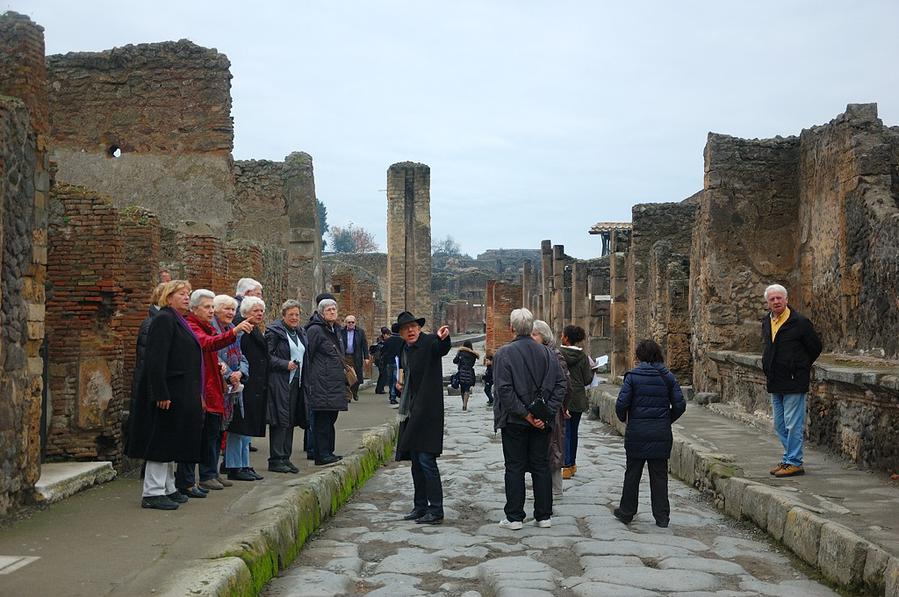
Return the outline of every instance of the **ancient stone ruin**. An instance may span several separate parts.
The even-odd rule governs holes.
[[[808,406],[808,437],[862,467],[893,471],[899,456],[899,128],[883,126],[875,104],[851,105],[830,123],[805,130],[797,137],[751,140],[710,133],[705,150],[704,190],[680,202],[635,205],[630,224],[597,224],[591,232],[602,238],[602,258],[609,261],[596,272],[609,284],[582,283],[581,262],[565,257],[563,247],[542,241],[543,262],[540,272],[522,271],[524,300],[558,332],[566,322],[584,323],[579,306],[586,299],[607,306],[586,319],[609,318],[588,328],[592,350],[608,346],[612,377],[619,377],[632,366],[636,341],[652,337],[664,347],[668,364],[680,380],[722,402],[715,408],[762,423],[770,410],[760,360],[760,319],[766,314],[763,292],[768,284],[781,283],[789,289],[791,306],[813,319],[826,349],[815,368]]]
[[[387,194],[388,204],[387,227],[388,259],[387,267],[388,283],[387,299],[388,313],[397,314],[402,311],[410,311],[418,316],[432,317],[431,288],[430,182],[430,169],[427,165],[409,162],[404,162],[391,165],[387,174]]]

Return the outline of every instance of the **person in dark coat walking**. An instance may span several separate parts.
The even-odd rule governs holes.
[[[612,512],[621,522],[629,523],[637,512],[639,485],[644,465],[648,463],[651,495],[651,507],[657,526],[664,528],[668,526],[670,511],[667,488],[667,465],[673,442],[671,426],[686,410],[686,404],[680,387],[675,377],[665,366],[661,347],[653,340],[641,340],[636,349],[636,357],[639,362],[638,366],[626,373],[616,403],[616,416],[627,425],[625,434],[626,468],[620,506]]]
[[[568,479],[575,475],[577,471],[576,461],[579,435],[579,424],[583,413],[587,411],[589,406],[585,387],[591,383],[593,374],[588,357],[582,348],[576,345],[585,341],[586,335],[585,330],[579,326],[569,325],[564,328],[561,338],[562,345],[560,352],[565,359],[570,377],[571,392],[567,409],[565,415],[565,438],[564,463],[562,471],[562,479]]]
[[[391,333],[389,328],[382,327],[380,331],[381,333],[375,345],[370,348],[370,356],[374,361],[378,369],[378,376],[375,390],[375,394],[382,394],[386,393],[385,389],[391,382],[388,377],[386,363],[384,359],[384,354],[387,340],[390,338]]]
[[[494,359],[495,396],[494,413],[495,429],[502,429],[502,444],[505,463],[505,518],[499,522],[500,527],[512,530],[521,530],[525,516],[525,473],[529,471],[532,477],[534,497],[534,518],[539,528],[551,528],[552,502],[552,484],[548,458],[551,429],[565,396],[566,381],[556,356],[545,346],[534,341],[531,337],[534,319],[530,310],[521,308],[511,311],[510,322],[516,339],[497,350]],[[538,389],[545,405],[542,419],[528,409],[535,401]]]
[[[203,426],[202,385],[201,380],[202,355],[200,346],[184,318],[188,314],[191,288],[188,282],[179,279],[165,284],[157,304],[161,308],[149,326],[145,351],[145,371],[141,378],[131,425],[129,456],[146,460],[141,506],[145,508],[172,510],[188,500],[175,489],[175,461],[200,462],[202,454],[201,438]]]
[[[350,389],[353,400],[358,400],[358,390],[363,380],[364,366],[371,362],[367,339],[364,329],[357,327],[356,315],[347,315],[340,333],[342,344],[345,350],[344,361],[355,369],[357,381]]]
[[[298,473],[299,469],[291,461],[294,427],[307,427],[305,401],[304,397],[308,389],[308,381],[305,374],[308,370],[306,351],[307,340],[305,331],[300,324],[301,303],[290,298],[281,305],[282,318],[269,326],[265,333],[270,359],[267,411],[267,419],[270,431],[270,455],[268,465],[270,471],[282,473]]]
[[[444,517],[442,483],[437,461],[443,450],[444,416],[442,357],[449,353],[451,344],[448,325],[441,326],[435,334],[423,334],[421,329],[425,322],[425,318],[416,318],[409,312],[405,311],[399,314],[391,329],[405,341],[400,357],[402,376],[396,385],[400,393],[398,414],[400,421],[396,460],[410,460],[414,488],[413,509],[403,518],[421,524],[441,524]]]
[[[475,379],[474,365],[481,356],[474,350],[471,340],[465,340],[462,347],[458,351],[452,362],[458,366],[457,373],[460,389],[462,401],[462,410],[466,412],[470,397],[471,389],[475,384]]]
[[[235,410],[229,428],[229,432],[234,432],[244,436],[257,437],[265,437],[266,409],[270,360],[266,342],[262,330],[265,308],[265,304],[259,297],[245,296],[241,303],[240,308],[243,318],[250,321],[255,327],[251,332],[240,335],[240,349],[248,365],[248,375],[245,381],[242,396],[244,411]],[[251,467],[247,467],[245,471],[251,474],[258,480],[264,478]]]
[[[783,286],[774,284],[768,287],[764,294],[770,313],[762,319],[763,369],[766,376],[766,386],[771,398],[775,430],[784,450],[782,461],[768,472],[779,478],[804,475],[803,460],[804,425],[806,409],[806,395],[809,389],[812,365],[822,351],[822,343],[811,322],[801,314],[789,308],[787,291]]]
[[[308,386],[309,391],[307,398],[312,415],[314,461],[316,465],[329,465],[343,459],[334,453],[336,437],[335,425],[339,412],[348,410],[348,389],[344,364],[344,351],[337,321],[338,315],[337,302],[332,299],[323,299],[306,325],[307,344]]]

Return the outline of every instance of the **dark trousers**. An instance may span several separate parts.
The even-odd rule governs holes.
[[[222,428],[222,414],[205,412],[201,443],[202,447],[201,458],[199,465],[199,481],[206,481],[219,477],[218,464],[221,446]],[[196,484],[195,468],[198,466],[194,463],[179,462],[175,474],[175,484],[178,489],[186,489]]]
[[[376,384],[376,393],[383,393],[385,387],[389,382],[388,370],[386,365],[382,363],[378,365],[378,376]]]
[[[652,513],[656,521],[668,522],[670,514],[670,508],[667,489],[668,474],[667,469],[667,459],[644,459],[627,457],[623,489],[619,509],[624,516],[632,517],[637,513],[638,507],[639,486],[645,462],[648,463]]]
[[[535,502],[534,509],[534,519],[539,520],[549,519],[552,514],[552,484],[548,458],[550,433],[540,430],[528,425],[507,424],[502,430],[502,442],[505,465],[505,490],[506,502],[504,511],[509,521],[523,521],[525,517],[525,472],[529,471],[532,478]]]
[[[289,461],[292,454],[293,438],[294,427],[284,427],[269,425],[270,447],[270,455],[268,462],[272,464]]]
[[[391,402],[397,402],[397,391],[396,387],[397,377],[397,373],[395,364],[391,362],[386,368],[388,381],[388,389]]]
[[[570,411],[570,419],[566,419],[564,461],[564,467],[570,467],[576,465],[576,461],[578,442],[578,431],[582,413],[578,412]]]
[[[313,451],[315,460],[319,461],[334,454],[335,444],[335,425],[339,411],[313,411]]]
[[[493,398],[492,393],[493,383],[491,382],[484,382],[484,391],[488,402],[493,403]]]
[[[426,512],[442,518],[444,516],[442,482],[437,462],[437,455],[432,453],[412,451],[411,456],[411,471],[414,487],[414,510],[421,512]]]

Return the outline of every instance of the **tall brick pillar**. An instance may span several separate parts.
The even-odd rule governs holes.
[[[24,499],[40,476],[41,446],[40,436],[44,362],[41,353],[44,336],[45,290],[47,254],[47,208],[50,180],[47,152],[48,122],[47,80],[43,29],[25,16],[10,11],[0,15],[0,199],[0,281],[0,447],[0,515]]]
[[[541,243],[541,261],[540,284],[540,309],[539,318],[550,323],[551,317],[552,294],[553,284],[552,257],[552,245],[551,240],[543,240]]]
[[[430,218],[430,168],[425,164],[402,162],[391,166],[387,173],[388,213],[387,221],[388,253],[388,318],[393,320],[400,311],[410,311],[418,317],[426,317],[434,324],[431,296],[431,241]]]
[[[287,156],[284,163],[284,182],[288,217],[290,225],[289,248],[289,292],[301,302],[304,313],[312,313],[314,297],[324,289],[324,276],[321,257],[322,252],[312,158],[309,154],[302,152],[294,152]],[[280,308],[280,304],[272,307]]]

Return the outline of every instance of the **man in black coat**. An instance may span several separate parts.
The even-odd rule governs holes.
[[[551,527],[552,503],[552,482],[549,467],[549,447],[551,426],[565,396],[567,384],[557,358],[547,347],[533,340],[530,336],[534,320],[532,313],[526,309],[514,309],[509,317],[516,338],[496,352],[493,362],[495,386],[494,417],[495,429],[502,429],[502,442],[505,465],[505,516],[499,526],[512,530],[521,530],[525,516],[525,471],[531,471],[534,494],[534,517],[539,528]],[[531,412],[538,387],[546,409],[545,417],[539,418]]]
[[[356,373],[357,381],[350,389],[352,393],[353,400],[358,400],[358,389],[363,380],[363,366],[370,363],[368,342],[364,330],[356,327],[356,319],[355,315],[346,315],[344,322],[344,326],[340,332],[345,350],[345,362],[353,367]]]
[[[442,358],[449,352],[451,345],[449,329],[446,325],[439,328],[436,334],[420,333],[425,320],[404,311],[398,315],[397,322],[393,324],[392,331],[399,334],[405,342],[400,357],[403,378],[396,384],[401,396],[398,414],[401,420],[397,448],[397,460],[411,460],[411,470],[414,486],[414,508],[403,518],[421,524],[440,524],[444,518],[442,482],[436,460],[442,454],[444,427],[444,404]]]
[[[775,429],[784,449],[782,461],[768,472],[777,477],[789,477],[804,474],[803,458],[804,425],[806,406],[806,397],[810,382],[811,367],[822,351],[822,343],[811,322],[799,313],[789,309],[787,291],[783,286],[775,284],[768,287],[764,294],[770,313],[762,319],[763,369],[766,376],[767,390],[771,396]]]

